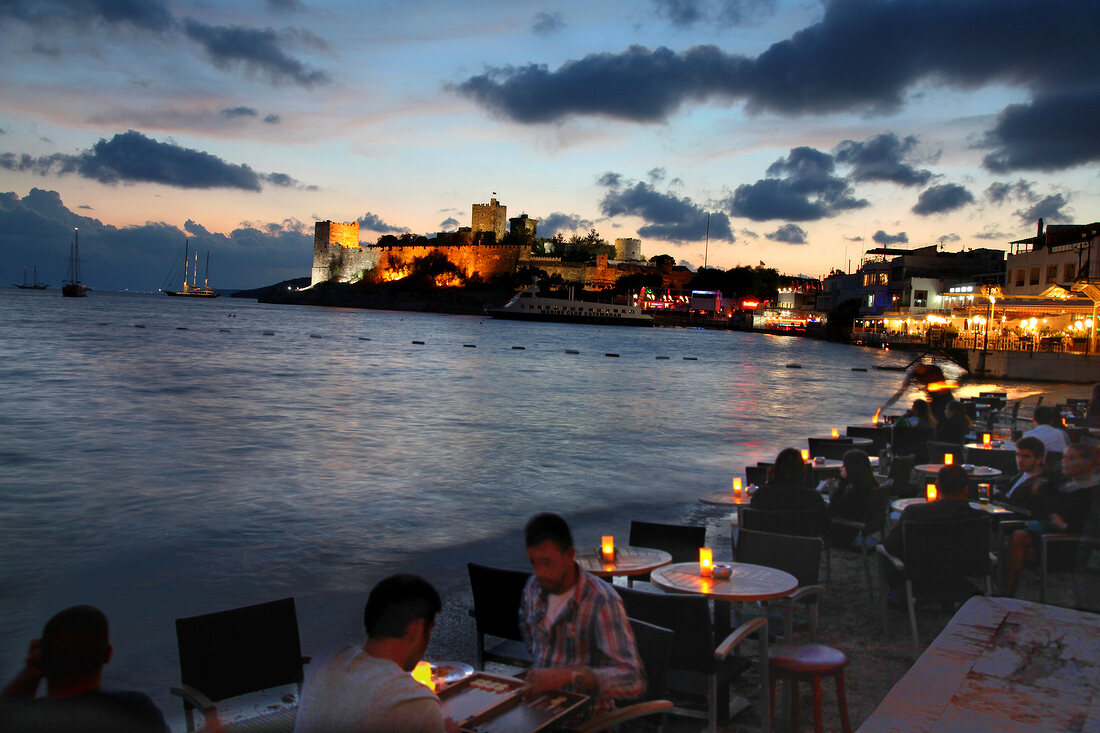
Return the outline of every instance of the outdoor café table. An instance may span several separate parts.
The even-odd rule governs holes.
[[[671,563],[672,557],[668,552],[658,549],[615,545],[615,563],[606,563],[601,556],[598,548],[579,550],[576,555],[576,560],[582,569],[593,575],[604,578],[619,576],[641,575]]]
[[[851,437],[841,436],[835,437],[829,436],[815,437],[812,439],[822,441],[834,441],[855,447],[862,448],[867,448],[873,445],[874,441],[870,438],[862,437]]]
[[[808,463],[815,472],[826,471],[833,471],[838,472],[843,465],[842,461],[838,459],[825,459],[821,461],[812,458]]]
[[[992,503],[985,504],[971,501],[969,504],[972,508],[987,512],[988,514],[998,516],[1002,515],[1015,514],[1013,511],[1002,506]],[[891,503],[891,510],[900,513],[907,507],[914,504],[926,503],[926,499],[917,497],[911,498],[897,499]]]
[[[1003,472],[994,468],[978,465],[966,471],[970,480],[983,480],[990,481],[998,478],[1002,476]],[[917,472],[935,477],[944,466],[946,464],[919,464],[913,468]]]
[[[857,733],[968,731],[983,733],[1010,731],[1100,731],[1100,615],[1009,598],[977,596],[967,602],[862,725]]]
[[[751,495],[746,486],[739,494],[735,495],[731,489],[720,490],[712,492],[700,497],[699,501],[707,505],[728,507],[732,508],[742,504],[748,504],[751,500]]]
[[[1016,446],[1014,441],[1008,440],[995,441],[988,445],[979,442],[967,443],[964,447],[969,450],[979,451],[983,450],[990,451],[998,451],[1015,452]]]

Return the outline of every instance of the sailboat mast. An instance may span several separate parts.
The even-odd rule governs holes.
[[[209,252],[207,252],[206,259],[206,268],[204,278],[204,288],[208,290],[209,260]]]
[[[189,240],[185,238],[185,271],[183,281],[183,289],[185,292],[188,288],[188,276],[189,254],[188,247],[189,249]]]
[[[80,283],[79,265],[79,245],[78,228],[74,228],[74,240],[73,263],[73,272],[74,276],[73,281],[76,283]]]
[[[194,260],[195,264],[192,270],[192,288],[197,288],[197,251]]]

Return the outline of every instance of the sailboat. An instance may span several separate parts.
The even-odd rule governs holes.
[[[206,260],[206,272],[203,286],[197,286],[197,251],[195,257],[194,266],[190,268],[189,247],[189,240],[185,240],[184,271],[182,290],[162,290],[166,295],[173,296],[215,298],[219,295],[213,288],[208,287],[209,261],[209,251]],[[191,283],[187,282],[190,274]]]
[[[29,283],[27,281],[27,271],[24,267],[24,276],[22,284],[15,284],[15,286],[21,289],[26,289],[43,290],[47,288],[47,284],[39,282],[37,278],[37,269],[35,266],[34,271],[34,277],[33,282]]]
[[[87,295],[86,288],[80,281],[79,267],[79,255],[78,230],[74,228],[74,240],[71,244],[70,257],[67,278],[64,282],[62,289],[62,295],[66,297],[84,297]]]

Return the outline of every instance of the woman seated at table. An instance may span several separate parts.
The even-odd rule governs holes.
[[[785,448],[777,455],[770,480],[755,492],[750,502],[751,508],[769,511],[824,509],[825,503],[822,497],[812,488],[807,485],[806,473],[809,469],[798,450],[793,448]]]
[[[848,450],[843,456],[840,479],[836,489],[831,496],[829,504],[829,516],[861,522],[866,520],[872,493],[878,485],[867,454],[859,449]],[[860,531],[856,528],[843,525],[832,524],[830,528],[830,542],[833,547],[845,547],[851,544]]]
[[[902,417],[895,422],[895,426],[900,427],[909,427],[922,428],[931,431],[935,430],[936,426],[936,420],[931,411],[930,405],[926,400],[918,399],[913,402],[912,408]]]
[[[965,444],[967,435],[971,432],[971,422],[962,403],[953,400],[945,407],[945,419],[936,426],[935,441],[950,443]]]

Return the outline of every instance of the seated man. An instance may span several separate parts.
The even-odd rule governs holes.
[[[98,609],[84,604],[66,609],[54,615],[44,627],[42,637],[31,642],[24,668],[0,693],[0,729],[6,732],[37,731],[84,733],[112,733],[119,731],[142,733],[169,733],[162,713],[148,697],[138,692],[118,691],[109,692],[101,689],[103,667],[112,657],[107,617]],[[36,698],[35,693],[42,678],[46,680],[46,697]]]
[[[1041,440],[1044,444],[1048,453],[1063,453],[1070,443],[1068,434],[1061,428],[1062,418],[1052,406],[1042,406],[1035,410],[1032,420],[1034,427],[1030,430],[1024,433],[1024,437],[1035,437]]]
[[[1095,464],[1095,451],[1092,447],[1079,444],[1070,444],[1063,453],[1062,468],[1066,481],[1051,495],[1048,513],[1033,517],[1027,528],[1014,532],[1010,540],[1004,572],[1002,588],[1004,595],[1011,596],[1015,594],[1025,560],[1034,555],[1035,540],[1032,536],[1033,532],[1051,532],[1081,535],[1091,507],[1100,488],[1100,475]],[[1051,558],[1057,566],[1062,558]]]
[[[1030,517],[1045,518],[1050,496],[1050,478],[1044,469],[1045,447],[1041,440],[1033,436],[1020,438],[1016,443],[1016,463],[1018,471],[993,498],[997,500],[1026,511]]]
[[[891,555],[901,558],[904,552],[903,537],[903,526],[906,521],[923,522],[944,522],[946,531],[950,531],[950,523],[979,516],[984,516],[983,512],[970,506],[968,500],[968,485],[969,477],[964,469],[959,465],[945,465],[939,471],[936,478],[938,497],[936,501],[911,504],[904,509],[899,520],[884,541],[884,547]],[[886,578],[891,588],[896,588],[901,584],[902,576],[890,565],[886,563]]]
[[[537,696],[554,689],[568,688],[596,698],[595,715],[614,708],[613,698],[638,698],[645,690],[644,673],[631,628],[620,598],[607,583],[584,572],[575,561],[572,534],[564,519],[555,514],[543,513],[531,518],[525,529],[526,550],[533,568],[533,576],[525,588],[520,611],[520,627],[533,659],[533,668],[526,676],[529,696]]]
[[[410,673],[421,658],[429,642],[436,615],[441,607],[441,598],[429,582],[418,576],[400,573],[380,581],[370,593],[363,613],[367,637],[363,645],[344,644],[333,647],[314,658],[307,667],[294,733],[340,733],[347,730],[365,733],[457,733],[458,725],[443,716],[438,698],[430,689],[413,679]]]

